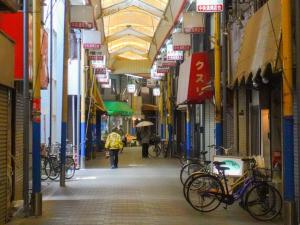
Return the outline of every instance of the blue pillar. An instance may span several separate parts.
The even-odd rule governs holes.
[[[186,158],[188,159],[190,158],[191,150],[191,129],[190,114],[190,110],[188,105],[187,107],[186,124]]]
[[[168,128],[169,138],[168,139],[169,143],[171,143],[173,139],[173,129],[171,124],[168,124]]]
[[[161,139],[164,139],[164,124],[161,124]]]
[[[85,140],[86,142],[86,126],[85,122],[82,122],[81,125],[81,150],[80,154],[81,160],[81,166],[83,161],[83,164],[85,159],[86,153],[86,151],[85,146],[86,148],[85,144],[86,146]]]
[[[220,148],[218,147],[222,146],[223,134],[222,123],[218,122],[216,122],[215,132],[216,138],[215,136],[216,140],[216,153],[217,155],[221,155],[223,154],[223,150]]]
[[[33,194],[42,192],[41,191],[41,163],[40,148],[40,144],[41,130],[40,121],[33,121],[32,126],[33,132],[32,143],[33,147],[32,154],[32,177],[33,183],[32,190]]]
[[[62,123],[61,134],[61,147],[60,156],[61,164],[65,164],[66,158],[66,146],[67,130],[67,126],[66,122],[63,121]]]
[[[294,136],[293,123],[294,123],[293,118],[293,116],[286,116],[284,117],[283,118],[283,145],[284,149],[283,160],[283,165],[284,171],[283,169],[284,185],[284,199],[285,201],[289,201],[291,202],[295,200],[295,196],[294,177],[294,144],[293,140]]]

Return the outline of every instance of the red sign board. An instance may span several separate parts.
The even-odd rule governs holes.
[[[100,49],[101,48],[101,44],[97,44],[88,43],[84,44],[83,43],[83,48],[88,49]]]
[[[176,51],[183,51],[190,50],[191,46],[189,45],[173,45],[173,50]]]
[[[207,99],[211,98],[213,95],[213,91],[211,82],[210,71],[209,60],[208,53],[194,53],[192,56],[190,73],[190,77],[188,91],[187,102],[197,104],[195,103],[200,103]]]
[[[93,23],[91,22],[71,22],[70,25],[71,28],[74,29],[92,29],[93,27]]]

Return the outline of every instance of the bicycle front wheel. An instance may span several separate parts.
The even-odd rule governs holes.
[[[66,179],[70,179],[74,176],[75,172],[75,162],[73,158],[68,156],[66,157],[65,172],[65,177]]]
[[[149,156],[153,157],[154,158],[159,156],[160,155],[160,151],[161,151],[159,146],[157,145],[151,145],[148,150]]]
[[[282,199],[281,195],[277,189],[267,183],[263,182],[256,185],[247,193],[246,198],[245,205],[247,210],[251,216],[258,220],[263,221],[269,221],[273,219],[279,215],[281,211],[282,207]]]
[[[181,168],[180,175],[180,180],[183,185],[185,184],[185,182],[192,173],[199,171],[203,168],[203,167],[204,166],[199,163],[189,163],[185,165]]]
[[[194,177],[190,183],[189,182],[187,193],[187,197],[188,201],[192,207],[198,211],[203,212],[209,212],[215,210],[220,205],[224,195],[224,188],[219,179],[214,176],[207,174],[202,174],[204,175],[200,175],[194,176]]]
[[[59,176],[60,172],[59,167],[59,163],[56,157],[50,156],[51,157],[47,160],[48,162],[46,169],[46,173],[48,177],[52,180],[56,180]]]

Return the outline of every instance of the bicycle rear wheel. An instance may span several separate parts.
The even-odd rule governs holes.
[[[75,162],[73,158],[69,156],[66,157],[65,172],[65,177],[66,179],[70,179],[74,176],[75,172]]]
[[[159,146],[157,145],[151,145],[150,147],[149,145],[148,152],[149,156],[155,158],[156,158],[160,155],[160,151],[161,151]]]
[[[44,181],[48,179],[48,175],[46,170],[48,169],[49,168],[46,168],[50,166],[47,158],[45,157],[41,157],[41,180]]]
[[[56,157],[54,156],[50,156],[50,159],[49,157],[48,162],[49,166],[46,167],[46,173],[48,177],[52,180],[56,180],[59,176],[60,171],[59,168],[59,163]]]
[[[207,174],[203,174],[198,176],[193,177],[192,181],[189,183],[187,193],[187,197],[188,201],[192,207],[198,211],[203,212],[209,212],[215,210],[221,203],[222,199],[224,195],[224,188],[219,179],[214,176]]]
[[[273,219],[279,215],[281,211],[282,207],[282,199],[281,195],[277,189],[267,183],[263,182],[261,182],[250,189],[246,196],[246,200],[245,205],[247,210],[251,216],[258,220],[263,221],[269,221]]]

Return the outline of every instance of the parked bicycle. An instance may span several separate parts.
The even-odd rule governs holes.
[[[218,171],[218,175],[208,174],[203,173],[193,177],[188,185],[187,196],[188,201],[193,208],[202,212],[209,212],[218,208],[221,203],[225,203],[225,208],[230,205],[239,200],[241,200],[241,206],[248,211],[251,216],[258,220],[265,221],[272,220],[280,214],[282,207],[282,198],[278,190],[268,183],[271,178],[270,170],[256,168],[256,164],[255,159],[251,158],[249,159],[243,159],[243,161],[250,164],[249,172],[245,178],[241,180],[239,179],[232,184],[230,189],[228,182],[228,179],[224,172],[230,168],[224,166],[225,163],[221,162],[214,162],[214,165]]]
[[[61,163],[60,158],[58,153],[60,150],[60,145],[58,144],[53,144],[55,145],[46,148],[46,154],[41,157],[41,179],[43,180],[47,180],[48,178],[52,180],[56,180],[59,176],[61,171]],[[65,177],[66,179],[70,179],[74,176],[76,167],[75,166],[75,162],[73,158],[70,154],[67,153],[66,157],[65,166]]]
[[[166,158],[168,154],[168,150],[166,142],[166,140],[162,139],[158,136],[151,138],[150,145],[148,151],[149,152],[149,156],[154,157],[162,157]]]

